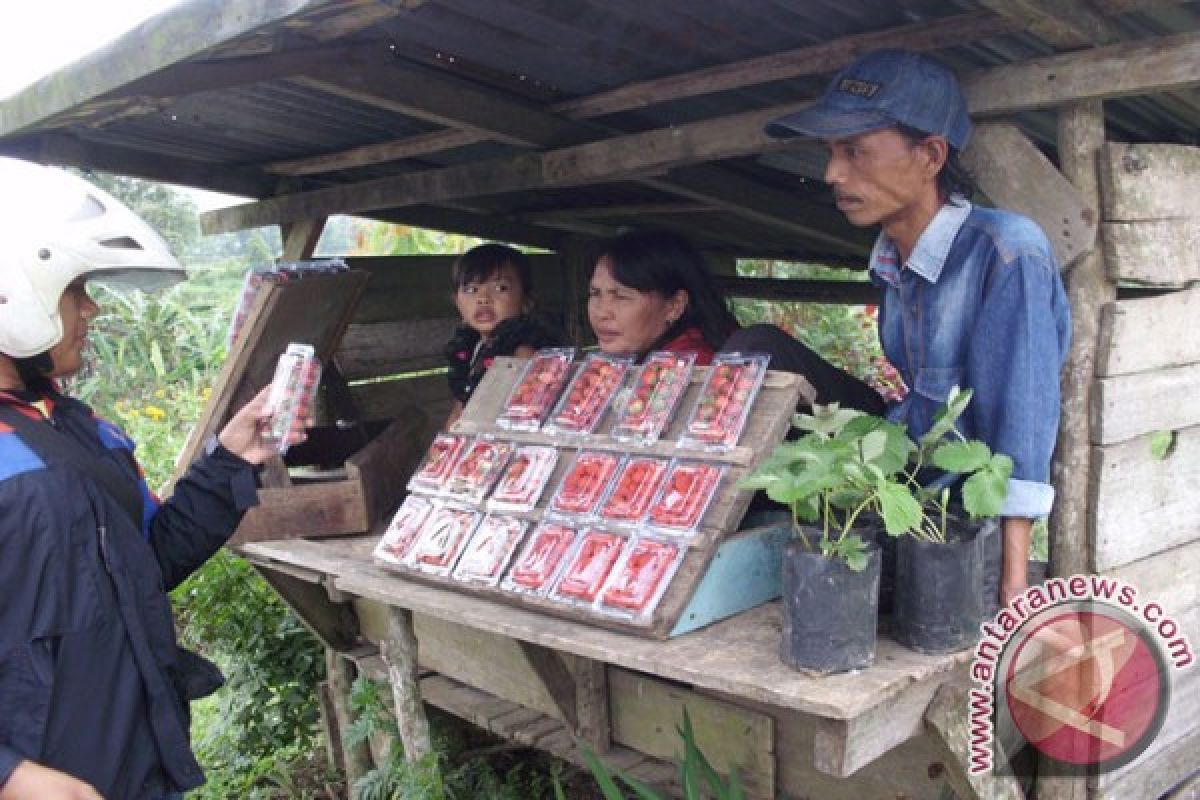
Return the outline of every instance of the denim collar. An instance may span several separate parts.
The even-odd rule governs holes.
[[[972,204],[962,195],[954,194],[938,211],[920,236],[913,251],[904,266],[931,283],[937,283],[943,269],[951,247],[972,209]],[[881,231],[870,254],[869,272],[893,286],[898,285],[900,268],[898,252],[894,242]]]

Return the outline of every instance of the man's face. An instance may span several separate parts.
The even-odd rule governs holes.
[[[75,374],[83,367],[84,361],[83,352],[87,343],[88,323],[98,313],[98,307],[88,294],[83,281],[79,280],[69,285],[60,298],[59,309],[63,326],[63,338],[49,351],[52,361],[51,377],[65,377]]]
[[[937,196],[936,171],[931,172],[928,155],[922,144],[914,142],[894,129],[882,129],[847,138],[826,141],[830,158],[825,173],[825,180],[832,187],[837,207],[853,225],[860,227],[882,225],[885,229],[910,217],[930,195]]]

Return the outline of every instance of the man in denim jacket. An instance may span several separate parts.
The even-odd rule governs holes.
[[[1071,334],[1067,299],[1050,243],[1035,222],[1011,212],[973,206],[962,194],[970,185],[957,161],[972,131],[965,100],[952,72],[927,57],[907,51],[883,50],[867,54],[837,74],[818,103],[768,124],[766,132],[778,136],[808,135],[826,142],[830,157],[825,176],[839,210],[856,226],[882,226],[868,265],[873,282],[884,290],[878,327],[884,351],[911,389],[905,399],[887,410],[891,420],[906,424],[914,438],[926,432],[953,385],[972,388],[975,394],[959,426],[963,434],[1010,456],[1015,464],[1004,508],[1000,601],[1007,603],[1025,589],[1031,520],[1049,513],[1054,496],[1048,475],[1060,417],[1059,376]]]

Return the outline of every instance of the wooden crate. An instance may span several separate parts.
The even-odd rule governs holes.
[[[270,539],[357,534],[367,533],[383,521],[404,495],[406,481],[421,456],[421,450],[413,446],[414,440],[427,435],[427,420],[422,416],[408,415],[403,419],[369,429],[365,446],[359,430],[313,429],[306,447],[289,450],[286,464],[290,467],[321,466],[310,479],[293,473],[291,486],[260,488],[258,506],[248,511],[228,544],[233,545]],[[337,467],[329,467],[329,463],[349,448],[354,448]]]
[[[709,368],[694,368],[691,382],[667,431],[659,442],[645,447],[617,440],[608,434],[614,421],[608,414],[595,433],[581,439],[567,439],[543,432],[516,432],[497,427],[494,422],[525,363],[523,359],[497,358],[452,430],[464,434],[486,434],[521,443],[552,444],[563,452],[538,507],[529,513],[513,515],[537,524],[554,489],[582,449],[692,458],[725,464],[728,468],[698,532],[685,543],[685,555],[653,614],[644,619],[627,620],[542,597],[513,593],[499,588],[468,584],[454,579],[400,567],[394,569],[407,578],[475,594],[604,627],[661,639],[666,639],[766,601],[778,595],[778,575],[764,576],[753,592],[743,584],[732,584],[725,598],[706,597],[702,604],[706,610],[698,610],[693,601],[718,552],[741,563],[772,561],[771,556],[757,552],[765,548],[779,550],[780,538],[771,534],[770,525],[733,540],[755,493],[737,488],[737,484],[785,437],[800,397],[812,400],[812,389],[803,377],[791,373],[768,372],[737,447],[725,453],[712,453],[678,447],[678,441],[686,425],[686,418],[701,390]]]

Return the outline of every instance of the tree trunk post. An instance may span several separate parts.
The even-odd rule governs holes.
[[[1098,237],[1094,249],[1076,262],[1066,273],[1066,285],[1072,313],[1072,341],[1062,378],[1062,416],[1052,475],[1057,494],[1050,527],[1050,574],[1063,576],[1087,572],[1091,563],[1089,540],[1089,485],[1091,454],[1089,414],[1090,397],[1095,378],[1095,367],[1101,310],[1116,297],[1116,286],[1107,278],[1102,237]],[[1105,140],[1103,105],[1099,99],[1069,103],[1058,110],[1058,146],[1062,171],[1099,215],[1101,203],[1096,157]],[[1055,775],[1045,775],[1040,768],[1036,795],[1043,800],[1087,800],[1086,779],[1083,774],[1065,774],[1060,764]],[[1049,767],[1044,759],[1040,766]]]
[[[387,667],[394,700],[394,708],[400,735],[407,762],[418,762],[433,751],[428,719],[422,702],[418,680],[417,643],[414,631],[411,611],[389,606],[387,637],[380,642],[380,653]]]

